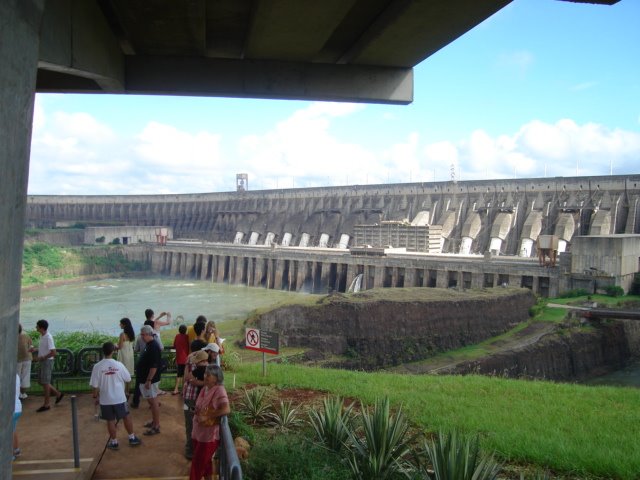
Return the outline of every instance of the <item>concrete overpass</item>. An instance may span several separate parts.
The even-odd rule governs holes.
[[[47,0],[0,0],[0,172],[0,322],[0,335],[8,339],[15,338],[19,311],[21,262],[34,92],[136,93],[383,102],[403,104],[413,100],[412,68],[506,5],[511,0],[323,0]],[[13,400],[13,367],[0,370],[0,398],[3,414],[0,418],[1,444],[0,478],[11,478],[9,414]],[[7,340],[2,353],[3,363],[13,365],[15,343]],[[594,3],[613,4],[616,0],[590,0]]]

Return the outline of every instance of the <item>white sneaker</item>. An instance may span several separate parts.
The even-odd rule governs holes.
[[[28,398],[28,395],[26,393],[21,393],[20,395],[19,393],[19,397],[20,399],[24,399]]]

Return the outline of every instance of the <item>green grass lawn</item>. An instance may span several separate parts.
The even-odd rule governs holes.
[[[403,405],[405,412],[416,426],[428,432],[456,428],[468,433],[480,433],[483,447],[495,451],[502,460],[521,463],[531,463],[563,473],[581,477],[588,476],[634,479],[640,471],[640,443],[637,438],[640,425],[640,391],[630,388],[594,387],[537,381],[512,380],[478,376],[413,376],[384,373],[368,373],[277,364],[267,365],[267,376],[263,378],[261,364],[245,363],[234,373],[229,372],[227,379],[233,374],[238,385],[249,383],[268,384],[283,388],[290,387],[310,388],[357,399],[372,405],[377,397],[388,396],[394,406]]]

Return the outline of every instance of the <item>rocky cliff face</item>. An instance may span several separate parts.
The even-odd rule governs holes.
[[[504,333],[518,323],[527,320],[529,309],[536,301],[533,295],[528,289],[492,289],[481,293],[473,292],[442,291],[441,297],[446,299],[420,298],[429,290],[432,294],[436,289],[415,289],[415,296],[398,301],[394,299],[366,299],[366,294],[356,298],[336,295],[324,298],[320,305],[308,306],[293,305],[276,309],[262,315],[257,320],[257,325],[262,329],[279,332],[282,345],[309,348],[327,354],[346,355],[350,360],[340,363],[341,367],[371,369],[424,359],[438,352],[461,348]]]
[[[635,356],[639,355],[638,346],[640,339],[640,322],[625,320],[596,322],[589,325],[566,327],[560,326],[552,333],[544,336],[536,343],[522,348],[496,354],[471,362],[462,363],[442,373],[464,374],[473,373],[503,376],[513,378],[530,378],[560,381],[577,381],[582,380],[623,368]]]

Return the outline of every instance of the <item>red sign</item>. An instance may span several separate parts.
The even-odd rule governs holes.
[[[245,328],[245,348],[256,351],[273,354],[279,354],[279,337],[277,333],[264,330],[260,330],[255,328]]]

